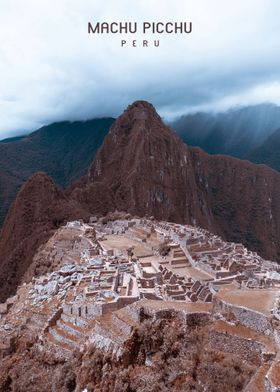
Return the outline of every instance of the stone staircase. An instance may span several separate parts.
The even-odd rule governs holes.
[[[133,331],[138,325],[135,319],[132,318],[128,308],[125,307],[117,311],[101,316],[97,320],[96,318],[94,329],[90,339],[97,347],[106,351],[112,351],[117,357],[121,356],[124,347],[124,343],[129,339]]]
[[[131,332],[132,334],[134,328],[138,325],[135,321],[131,316],[126,307],[123,308],[113,313],[112,312],[111,316],[113,323],[127,335],[131,335]]]
[[[56,347],[56,348],[65,353],[70,352],[79,347],[85,340],[88,335],[88,333],[90,326],[90,321],[82,317],[77,317],[63,313],[62,313],[60,318],[57,321],[55,325],[49,328],[45,334],[45,337],[47,341]]]
[[[212,300],[212,294],[207,286],[204,286],[201,290],[198,295],[198,300],[200,300],[202,302],[211,302]]]
[[[173,268],[180,268],[190,266],[189,262],[186,257],[185,254],[181,248],[179,244],[175,244],[171,247],[172,251],[172,258],[170,263]]]

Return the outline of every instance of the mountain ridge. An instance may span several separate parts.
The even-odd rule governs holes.
[[[172,127],[176,130],[186,144],[200,147],[210,154],[221,154],[230,155],[238,158],[249,159],[251,151],[259,147],[272,135],[274,131],[280,127],[280,107],[276,105],[268,103],[238,108],[233,108],[227,111],[218,113],[204,112],[199,112],[192,114],[182,116],[175,120],[171,123]]]
[[[273,168],[278,171],[280,171],[280,159],[279,155],[280,143],[280,127],[274,133],[270,135],[264,143],[260,146],[252,150],[249,155],[248,159],[258,164],[265,164]]]
[[[43,127],[36,131],[18,140],[8,141],[0,141],[0,227],[3,222],[9,207],[14,199],[22,184],[34,173],[40,171],[44,171],[54,179],[56,183],[62,187],[66,187],[86,173],[97,149],[101,144],[110,127],[114,120],[112,117],[105,119],[96,119],[83,122],[66,122],[56,123]]]

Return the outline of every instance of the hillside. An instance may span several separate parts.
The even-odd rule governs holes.
[[[279,153],[280,149],[280,129],[277,129],[273,134],[269,136],[267,140],[260,146],[251,151],[248,157],[249,160],[256,163],[262,163],[268,165],[276,170],[280,171],[280,157]]]
[[[272,104],[261,104],[259,105],[231,109],[225,112],[215,113],[200,112],[183,116],[172,122],[172,126],[183,140],[187,144],[200,147],[210,154],[225,154],[249,160],[251,151],[261,146],[280,126],[280,107]],[[261,163],[267,163],[262,160]]]
[[[34,173],[41,171],[46,172],[60,187],[65,187],[85,174],[98,148],[102,143],[105,136],[114,120],[111,118],[104,118],[81,122],[68,122],[56,123],[42,128],[19,140],[16,138],[5,140],[0,142],[0,227],[3,222],[9,207],[23,183]]]

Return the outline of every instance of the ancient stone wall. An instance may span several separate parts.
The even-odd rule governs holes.
[[[197,261],[196,264],[197,267],[203,270],[209,274],[211,275],[215,275],[215,270],[214,272],[210,265],[207,264],[200,261]]]
[[[111,312],[122,308],[133,303],[139,299],[138,297],[118,297],[115,301],[100,303],[77,304],[63,304],[63,312],[66,314],[77,318],[82,317],[88,319],[94,318]]]
[[[216,297],[215,296],[213,300],[213,311],[214,313],[223,315],[227,320],[234,321],[239,321],[243,325],[256,331],[260,333],[264,333],[267,335],[273,335],[273,328],[269,317],[257,311],[241,306],[234,305],[226,302]]]
[[[47,325],[44,328],[44,333],[48,331],[50,327],[53,327],[60,318],[63,311],[62,307],[61,309],[60,307],[47,321]]]
[[[255,340],[242,338],[242,337],[224,333],[212,330],[209,335],[209,343],[212,348],[223,352],[227,352],[237,354],[241,358],[245,360],[253,363],[257,365],[261,365],[263,345]]]

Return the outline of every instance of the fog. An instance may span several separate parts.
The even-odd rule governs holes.
[[[280,4],[279,0],[252,0],[228,2],[221,0],[144,0],[137,2],[126,0],[59,0],[11,0],[0,3],[0,138],[26,133],[51,122],[66,120],[83,120],[97,117],[118,116],[127,105],[140,98],[152,102],[162,116],[169,120],[181,114],[194,112],[200,110],[221,111],[237,105],[241,106],[269,102],[280,104],[280,35],[279,26]],[[130,35],[111,34],[95,35],[87,33],[88,22],[94,23],[100,21],[135,21],[141,23],[145,21],[192,21],[193,29],[192,34]],[[160,46],[156,48],[152,46],[154,39],[160,39]],[[142,39],[149,40],[149,47],[142,48]],[[120,46],[121,38],[128,42],[124,47]],[[131,47],[132,39],[136,39],[136,47]]]

